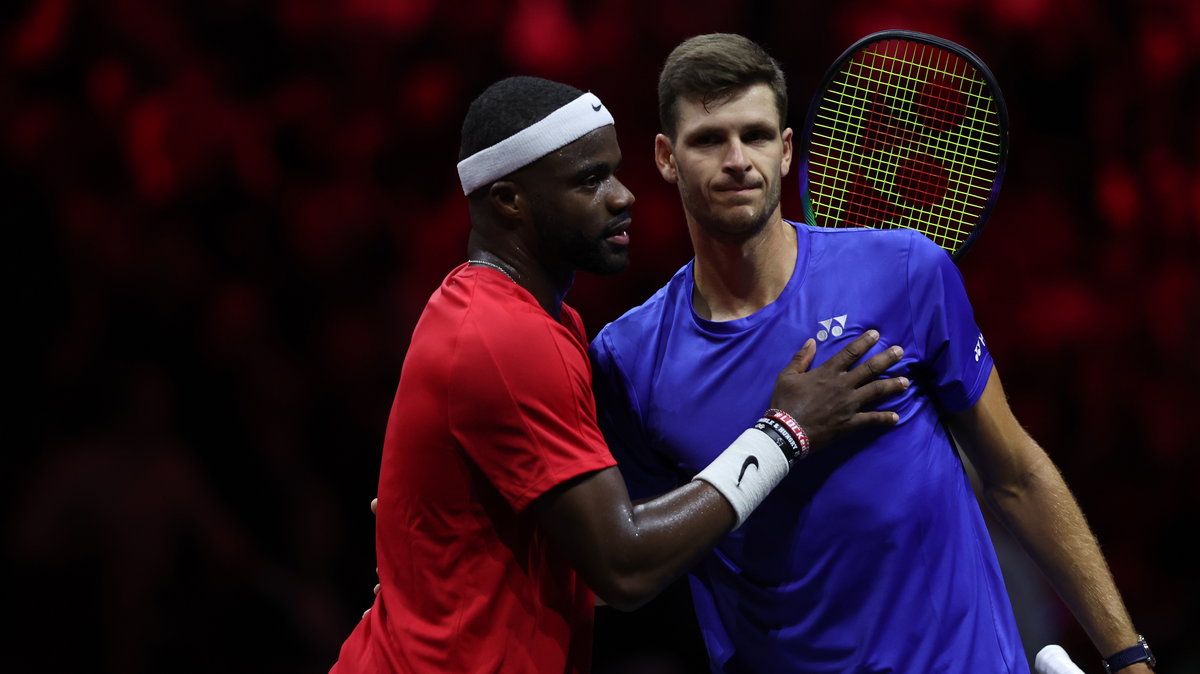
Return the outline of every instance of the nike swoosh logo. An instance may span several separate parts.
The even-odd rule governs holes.
[[[748,468],[752,465],[758,470],[759,468],[759,463],[757,457],[753,455],[749,455],[745,460],[743,464],[736,484],[739,486]]]
[[[594,111],[598,111],[602,108],[602,104],[594,104],[596,105],[592,105],[593,112]]]

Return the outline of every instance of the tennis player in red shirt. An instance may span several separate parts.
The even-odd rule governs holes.
[[[376,539],[380,592],[344,645],[332,672],[585,672],[590,669],[594,593],[616,608],[634,609],[655,595],[748,515],[800,459],[838,433],[897,421],[890,411],[859,411],[866,404],[907,387],[907,380],[876,378],[901,355],[898,346],[855,365],[879,336],[872,331],[822,366],[807,372],[815,351],[810,339],[777,379],[771,407],[690,483],[662,496],[634,505],[597,426],[585,332],[577,312],[563,302],[578,269],[608,275],[627,266],[633,195],[615,176],[622,158],[611,115],[595,95],[547,79],[516,77],[497,82],[472,103],[464,122],[459,174],[472,216],[467,262],[452,270],[430,299],[413,333],[387,428],[379,482]],[[682,408],[672,423],[688,424],[688,410]]]

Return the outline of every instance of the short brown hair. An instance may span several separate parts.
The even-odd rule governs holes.
[[[784,74],[778,62],[756,43],[740,34],[715,33],[692,37],[677,46],[667,58],[659,77],[658,92],[660,123],[664,134],[673,139],[676,133],[678,101],[685,97],[698,97],[703,105],[731,98],[744,88],[760,83],[768,85],[774,94],[782,129],[787,115],[787,94]]]

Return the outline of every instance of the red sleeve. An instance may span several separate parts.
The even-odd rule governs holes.
[[[491,482],[518,512],[539,496],[567,479],[616,464],[597,425],[586,344],[576,313],[564,306],[564,325],[554,321],[536,304],[488,301],[476,287],[477,294],[459,335],[447,405],[452,435]]]

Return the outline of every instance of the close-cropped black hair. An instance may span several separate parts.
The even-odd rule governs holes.
[[[490,86],[471,103],[463,123],[459,160],[464,159],[503,140],[536,123],[564,105],[581,96],[584,92],[569,85],[537,77],[513,76],[499,81]]]

